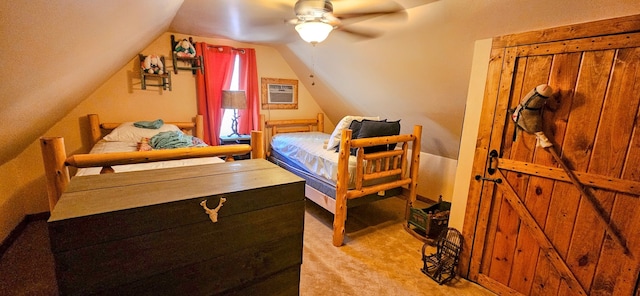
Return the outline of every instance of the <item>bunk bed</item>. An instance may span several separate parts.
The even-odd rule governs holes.
[[[134,128],[134,122],[118,123],[101,123],[97,114],[91,114],[87,116],[90,129],[90,141],[94,145],[90,153],[84,154],[67,155],[63,137],[41,137],[40,141],[44,164],[50,210],[51,211],[71,180],[68,167],[74,167],[78,169],[76,175],[86,175],[125,172],[182,166],[205,164],[228,161],[233,161],[233,156],[251,153],[251,158],[264,158],[263,137],[260,131],[251,132],[252,145],[244,144],[217,146],[210,146],[202,144],[171,149],[162,149],[156,150],[144,149],[144,144],[143,138],[149,138],[158,133],[165,131],[174,131],[179,130],[197,140],[203,138],[203,119],[201,115],[196,115],[192,121],[184,122],[165,122],[157,129]]]
[[[415,203],[422,127],[416,124],[411,134],[399,134],[399,120],[397,124],[397,134],[388,136],[359,137],[356,132],[362,136],[362,130],[356,131],[351,122],[363,122],[362,117],[348,116],[342,119],[332,134],[324,133],[324,116],[320,113],[316,118],[306,119],[272,120],[262,120],[268,159],[306,180],[305,197],[334,214],[332,244],[337,247],[342,245],[344,241],[347,208],[388,197],[403,194],[403,189],[407,189],[407,216],[411,205]],[[333,143],[339,144],[335,148]]]

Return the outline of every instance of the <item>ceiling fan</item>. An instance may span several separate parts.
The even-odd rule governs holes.
[[[392,1],[388,1],[387,5],[378,10],[372,11],[365,10],[358,12],[339,14],[334,13],[332,1],[326,0],[298,0],[294,6],[295,18],[286,21],[287,23],[295,25],[296,30],[304,41],[314,44],[324,41],[333,30],[338,30],[363,38],[374,38],[378,36],[378,32],[351,29],[346,28],[343,21],[349,19],[362,19],[385,15],[401,15],[406,16],[405,8]]]

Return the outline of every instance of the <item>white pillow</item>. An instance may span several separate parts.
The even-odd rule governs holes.
[[[152,129],[142,128],[135,127],[133,122],[125,122],[120,125],[116,128],[110,133],[103,138],[105,141],[116,142],[139,142],[143,137],[150,138],[161,132],[170,131],[179,131],[180,129],[176,126],[172,124],[163,124],[160,128],[156,129]]]
[[[352,121],[355,120],[359,121],[364,119],[371,120],[379,120],[379,116],[374,117],[352,116],[344,116],[341,120],[336,126],[330,137],[326,146],[326,150],[334,150],[340,143],[342,131],[345,129],[348,129]]]

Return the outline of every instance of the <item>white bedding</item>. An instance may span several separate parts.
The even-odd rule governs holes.
[[[206,157],[204,158],[196,158],[177,160],[166,161],[146,163],[127,165],[121,165],[113,166],[115,173],[146,170],[163,168],[167,168],[183,166],[187,166],[216,163],[221,163],[225,161],[217,157]],[[90,151],[91,154],[98,153],[137,151],[137,142],[109,142],[101,139]],[[95,175],[100,174],[102,167],[94,167],[90,168],[84,168],[78,169],[76,176],[91,175]]]
[[[338,160],[339,153],[334,150],[326,150],[323,146],[331,135],[319,132],[301,132],[299,133],[292,133],[278,134],[272,137],[271,148],[291,160],[293,160],[299,165],[305,168],[310,172],[323,177],[331,181],[335,184],[337,182]],[[353,182],[356,160],[356,156],[350,156],[349,165],[349,183]]]

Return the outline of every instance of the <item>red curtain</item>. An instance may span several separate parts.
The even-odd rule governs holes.
[[[247,109],[239,110],[238,131],[241,134],[249,134],[251,130],[259,130],[259,124],[260,100],[259,98],[260,92],[258,80],[255,49],[251,48],[240,49],[239,60],[239,90],[245,90],[247,99]]]
[[[203,115],[204,123],[204,136],[203,141],[210,145],[219,145],[219,130],[221,123],[224,110],[221,107],[221,95],[223,89],[229,89],[231,82],[233,71],[233,64],[236,52],[232,47],[224,46],[211,46],[205,43],[199,42],[196,45],[196,51],[202,54],[204,66],[204,75],[198,70],[196,75],[198,112]]]

